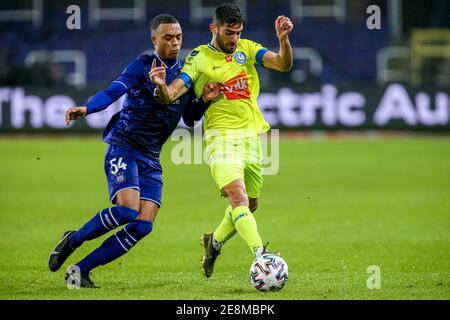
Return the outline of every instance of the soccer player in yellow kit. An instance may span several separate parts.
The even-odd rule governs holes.
[[[245,240],[256,258],[267,252],[262,242],[253,213],[258,208],[258,199],[263,182],[262,169],[262,155],[260,134],[269,130],[270,126],[265,120],[258,107],[257,100],[260,88],[258,76],[255,66],[256,62],[266,68],[284,72],[289,71],[293,65],[292,50],[288,36],[294,27],[289,18],[280,15],[275,22],[275,27],[280,47],[279,52],[275,53],[252,41],[240,38],[244,23],[242,14],[239,8],[233,4],[227,3],[217,7],[210,28],[212,40],[209,44],[199,46],[190,53],[180,74],[168,87],[165,83],[165,68],[151,68],[150,78],[158,87],[158,93],[163,103],[171,103],[193,86],[197,96],[200,96],[204,85],[211,82],[223,83],[223,96],[212,102],[205,115],[204,132],[212,176],[222,194],[228,197],[230,204],[225,212],[225,216],[216,230],[212,233],[205,233],[201,240],[206,252],[202,262],[203,272],[206,277],[212,276],[215,261],[224,243],[237,233]]]

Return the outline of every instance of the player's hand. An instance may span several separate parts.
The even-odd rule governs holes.
[[[202,98],[204,102],[208,102],[216,99],[221,96],[224,92],[224,84],[220,82],[211,82],[213,83],[209,83],[204,86],[202,94]]]
[[[73,107],[67,110],[66,113],[66,123],[67,127],[69,125],[71,120],[78,120],[86,116],[87,112],[87,107],[83,106],[79,106],[81,107]]]
[[[156,67],[156,59],[154,59],[152,63],[152,65],[151,69],[149,73],[149,77],[152,82],[158,86],[162,86],[165,85],[166,72],[166,68],[164,64],[160,67]]]
[[[289,18],[285,16],[280,16],[276,19],[275,24],[275,29],[279,40],[282,41],[287,39],[289,34],[292,32],[293,28],[293,24]]]

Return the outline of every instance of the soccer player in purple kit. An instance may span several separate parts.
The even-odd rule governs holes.
[[[103,134],[103,139],[108,145],[105,157],[105,171],[110,199],[115,206],[101,210],[90,220],[77,231],[67,231],[50,254],[49,267],[52,272],[57,271],[71,254],[86,241],[97,238],[122,225],[127,225],[108,238],[96,249],[80,261],[69,267],[65,275],[66,281],[84,288],[98,288],[90,277],[90,271],[98,266],[107,264],[126,253],[140,240],[152,231],[154,220],[161,205],[162,187],[162,170],[159,159],[162,146],[176,127],[182,117],[187,125],[193,126],[195,121],[200,120],[207,109],[210,101],[219,97],[223,92],[223,85],[219,83],[209,83],[205,85],[201,97],[197,99],[192,89],[172,103],[167,105],[161,103],[155,91],[156,87],[149,79],[149,71],[157,65],[166,67],[166,81],[170,84],[179,74],[183,64],[177,58],[181,47],[182,35],[180,24],[172,15],[162,14],[153,18],[151,22],[151,39],[155,49],[153,55],[143,54],[128,65],[120,76],[106,89],[98,93],[83,106],[70,108],[66,114],[66,123],[80,119],[90,114],[103,110],[123,95],[127,94],[122,110],[113,116]]]

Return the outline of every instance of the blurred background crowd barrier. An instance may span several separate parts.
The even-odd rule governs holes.
[[[310,0],[235,0],[245,14],[245,26],[242,36],[276,51],[278,44],[274,28],[274,20],[281,14],[289,16],[296,26],[290,38],[294,49],[294,66],[290,73],[278,73],[258,67],[261,82],[260,107],[272,127],[288,130],[387,130],[450,131],[450,0]],[[68,107],[83,104],[91,96],[114,80],[128,63],[142,53],[153,51],[149,33],[149,20],[159,13],[170,13],[179,20],[183,29],[183,47],[181,58],[185,57],[193,47],[210,42],[209,25],[215,6],[223,2],[210,0],[169,0],[162,2],[142,0],[121,1],[103,0],[68,1],[32,0],[15,1],[3,0],[0,4],[0,132],[65,132],[64,113]],[[111,116],[121,108],[120,100],[108,109],[75,124],[70,130],[74,132],[93,132],[103,129]],[[66,22],[70,15],[66,9],[74,4],[80,8],[81,28],[72,30],[67,27]],[[375,12],[367,9],[374,5],[379,9],[380,28],[370,29],[367,22]]]

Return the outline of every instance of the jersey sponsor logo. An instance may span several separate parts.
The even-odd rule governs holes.
[[[104,217],[109,226],[110,226],[114,228],[116,227],[115,223],[114,225],[110,218],[108,214],[105,214]]]
[[[249,88],[248,81],[248,77],[244,69],[240,74],[225,82],[225,88],[224,93],[227,99],[227,100],[231,100],[250,99],[251,95]]]
[[[237,63],[241,64],[241,65],[245,63],[246,61],[246,56],[244,52],[240,51],[239,51],[234,54],[234,57]]]
[[[124,239],[127,244],[131,247],[133,246],[133,245],[129,239],[127,238]]]

